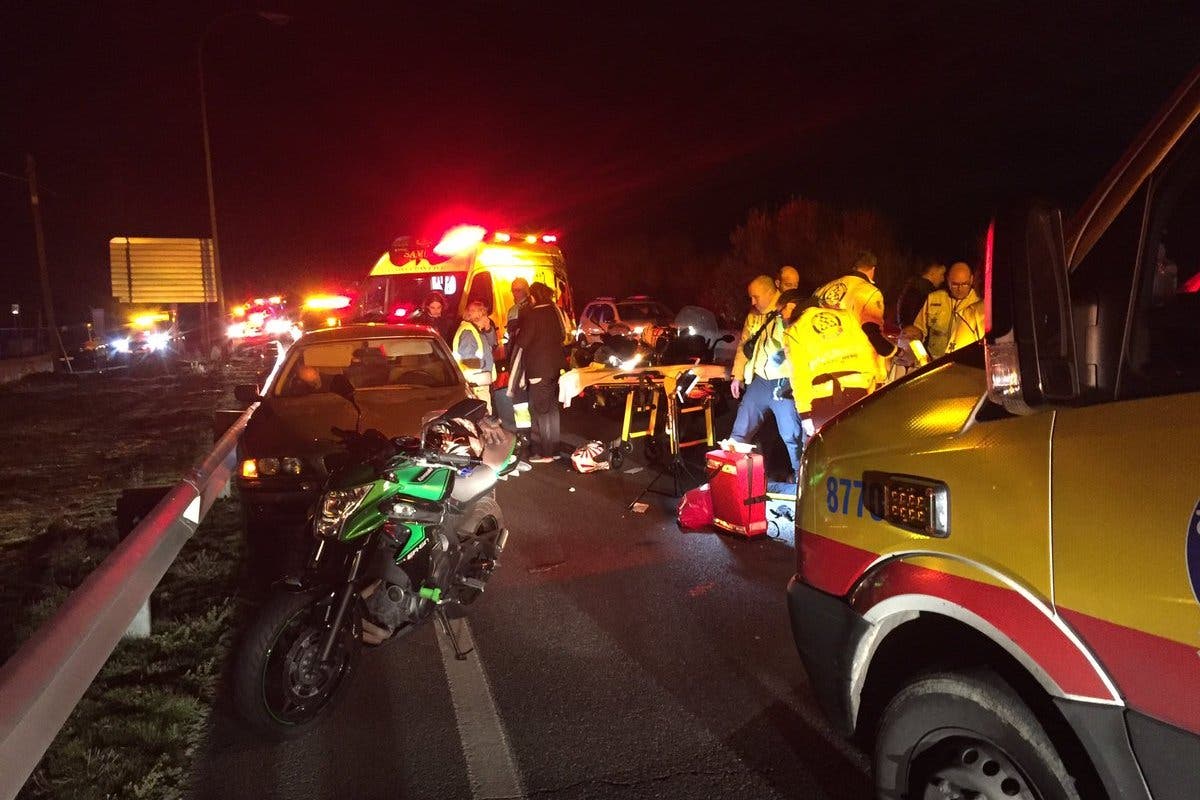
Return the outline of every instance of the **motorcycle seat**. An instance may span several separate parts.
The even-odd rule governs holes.
[[[497,481],[496,472],[491,468],[484,465],[476,465],[470,473],[465,476],[460,475],[456,477],[451,494],[452,499],[461,503],[471,502],[492,489]]]

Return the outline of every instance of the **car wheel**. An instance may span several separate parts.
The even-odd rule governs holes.
[[[989,670],[962,674],[947,673],[925,676],[910,683],[894,697],[883,712],[877,731],[874,762],[877,797],[885,798],[940,798],[961,797],[1016,798],[1020,800],[1081,800],[1074,781],[1037,718],[1005,682]]]

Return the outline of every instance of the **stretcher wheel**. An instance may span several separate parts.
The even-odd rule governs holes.
[[[610,464],[612,470],[620,470],[624,461],[626,453],[623,447],[614,447],[610,453]]]
[[[657,435],[652,435],[645,438],[643,449],[644,455],[647,461],[657,463],[662,457],[664,448],[660,439]]]

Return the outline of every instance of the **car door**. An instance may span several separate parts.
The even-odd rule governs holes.
[[[1056,411],[1052,440],[1052,539],[1055,606],[1091,649],[1127,703],[1130,741],[1155,798],[1194,797],[1200,782],[1200,362],[1200,293],[1185,291],[1189,280],[1200,271],[1200,138],[1194,129],[1140,188],[1072,274],[1071,289],[1079,341],[1084,351],[1084,403]]]

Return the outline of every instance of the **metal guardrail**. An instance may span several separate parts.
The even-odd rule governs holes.
[[[0,799],[14,799],[142,607],[231,478],[236,466],[236,446],[256,403],[238,417],[207,456],[199,461],[66,600],[54,616],[41,626],[0,669]]]

